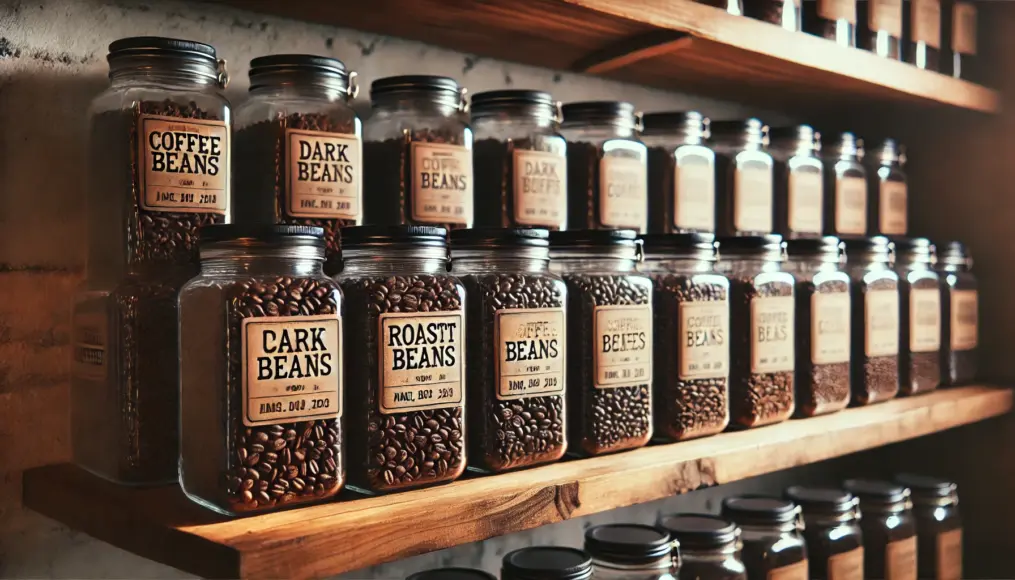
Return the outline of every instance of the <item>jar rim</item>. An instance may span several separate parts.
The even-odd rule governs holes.
[[[525,247],[549,248],[549,231],[541,228],[511,228],[479,227],[451,231],[450,240],[452,251],[459,249],[518,248]]]
[[[665,557],[672,553],[672,541],[669,533],[659,527],[637,524],[605,524],[589,528],[585,533],[585,550],[594,558],[621,564],[648,564]]]
[[[324,229],[316,226],[277,224],[232,224],[214,224],[201,227],[198,234],[200,246],[226,242],[261,243],[278,243],[296,245],[312,245],[324,247]]]
[[[213,65],[217,64],[217,55],[216,50],[212,45],[196,41],[168,37],[152,36],[135,36],[118,39],[108,44],[107,61],[128,56],[141,56],[171,53],[180,57],[207,62]]]
[[[306,54],[272,54],[253,58],[249,64],[250,91],[258,87],[282,84],[318,84],[333,85],[340,89],[346,89],[354,73],[350,73],[343,62],[335,58]],[[298,81],[293,83],[282,83],[279,79]]]
[[[857,499],[849,492],[838,488],[825,487],[791,486],[785,490],[784,495],[790,500],[801,506],[805,514],[812,511],[833,514],[841,514],[853,511]]]
[[[721,253],[738,255],[755,253],[760,252],[778,252],[781,254],[783,242],[782,236],[777,234],[765,234],[767,235],[749,236],[734,236],[722,237],[718,239],[718,248]]]
[[[705,126],[710,126],[710,120],[701,113],[697,111],[689,110],[691,111],[666,111],[646,113],[643,116],[644,133],[659,132],[664,132],[674,130],[683,130],[690,126],[696,126],[703,130]]]
[[[562,116],[562,125],[567,127],[598,122],[614,122],[619,121],[640,129],[640,117],[632,103],[623,101],[581,101],[563,104],[561,108]]]
[[[895,482],[910,489],[914,497],[919,496],[937,497],[944,498],[953,495],[957,492],[957,484],[948,480],[931,476],[909,473],[899,473],[894,478]]]
[[[691,549],[719,549],[727,547],[736,542],[739,530],[737,525],[724,518],[708,514],[690,513],[676,513],[661,517],[657,522],[660,527],[670,533],[672,538],[680,543],[680,545]]]
[[[560,580],[582,579],[590,576],[592,568],[592,557],[584,551],[574,548],[551,546],[533,546],[512,551],[503,557],[503,577],[520,579],[535,578],[545,578],[549,573]]]
[[[871,237],[843,238],[842,241],[844,243],[847,253],[867,251],[890,253],[894,247],[890,239],[884,236],[875,236]]]
[[[363,225],[341,228],[341,240],[344,248],[355,249],[407,246],[418,247],[447,248],[447,229],[437,226],[411,225]]]
[[[495,576],[482,570],[469,568],[457,567],[449,567],[420,571],[408,576],[405,580],[496,580]]]
[[[472,95],[471,100],[471,108],[474,114],[477,109],[493,108],[508,105],[544,105],[552,107],[556,104],[550,93],[543,91],[519,89],[506,89],[480,92]]]
[[[669,234],[646,234],[641,236],[645,254],[647,258],[662,255],[687,255],[700,254],[703,259],[716,261],[716,236],[711,233],[673,233]]]
[[[396,93],[413,92],[421,92],[449,93],[456,96],[460,95],[464,90],[454,78],[434,75],[400,75],[376,79],[371,84],[371,100],[375,100],[379,96]]]
[[[842,242],[837,236],[822,236],[815,238],[803,238],[791,239],[786,241],[787,253],[788,257],[792,258],[798,256],[814,256],[826,254],[834,254],[838,260],[838,254],[843,247]]]
[[[725,498],[722,503],[722,516],[740,525],[784,524],[793,522],[797,519],[800,508],[792,501],[782,498],[758,495],[743,495]]]

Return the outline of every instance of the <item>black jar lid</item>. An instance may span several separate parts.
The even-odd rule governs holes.
[[[303,54],[276,54],[253,58],[250,62],[249,76],[251,89],[263,86],[286,84],[315,84],[334,85],[338,88],[344,90],[348,87],[350,75],[344,63],[334,58]]]
[[[930,253],[935,250],[933,244],[929,239],[920,237],[914,238],[894,237],[890,239],[894,245],[897,252],[902,253]]]
[[[968,265],[971,258],[970,253],[966,245],[958,241],[945,241],[935,245],[939,263],[954,265]]]
[[[782,236],[777,234],[767,234],[769,235],[751,236],[734,236],[722,237],[718,239],[719,249],[720,253],[725,254],[747,254],[761,252],[781,253],[783,240]]]
[[[287,243],[319,245],[323,248],[324,242],[324,229],[316,226],[273,224],[215,224],[201,227],[199,231],[199,243],[203,245],[224,242],[265,243]]]
[[[869,509],[870,504],[885,505],[898,504],[905,501],[910,495],[910,490],[901,485],[887,481],[868,479],[850,479],[843,482],[843,487],[859,498],[864,509]]]
[[[495,576],[482,570],[466,568],[460,568],[450,567],[428,570],[419,572],[409,575],[405,580],[496,580]]]
[[[442,93],[459,97],[463,91],[456,80],[449,77],[429,75],[403,75],[381,78],[373,81],[371,85],[371,99],[375,100],[379,96],[398,93],[425,92]]]
[[[782,498],[749,495],[725,498],[722,504],[722,514],[724,518],[731,520],[739,525],[766,524],[781,524],[795,521],[798,510],[797,506],[791,501]]]
[[[635,247],[637,243],[637,233],[633,230],[568,230],[564,231],[553,231],[549,233],[551,248],[563,248],[621,246]]]
[[[427,247],[447,247],[447,231],[444,227],[416,225],[368,225],[342,228],[341,233],[343,248],[351,249],[375,247],[388,247],[401,245]]]
[[[637,124],[635,108],[632,103],[620,101],[585,101],[563,104],[562,109],[563,121],[565,125],[589,123],[589,122],[618,120],[632,124]]]
[[[805,514],[813,512],[836,515],[849,512],[853,509],[855,498],[850,492],[841,489],[833,488],[798,486],[791,486],[785,490],[785,497],[800,506]]]
[[[954,482],[936,477],[917,474],[906,473],[898,474],[893,478],[895,482],[906,487],[910,488],[914,499],[926,497],[929,498],[945,498],[954,495],[957,491],[957,486]]]
[[[549,247],[549,230],[538,228],[508,228],[480,227],[476,228],[453,230],[450,235],[451,244],[453,249],[461,247],[478,248]]]
[[[710,130],[712,138],[717,141],[743,140],[750,143],[768,144],[768,128],[760,119],[754,118],[749,119],[712,121],[710,125]]]
[[[715,259],[716,241],[715,235],[710,233],[675,233],[671,234],[646,234],[641,236],[644,250],[646,254],[697,254],[708,255],[711,259]]]
[[[535,107],[543,109],[545,113],[556,115],[558,103],[553,99],[551,94],[543,91],[529,90],[497,90],[477,93],[471,97],[470,108],[473,117],[482,116],[499,112],[507,112],[528,109]]]
[[[901,165],[905,164],[905,148],[895,140],[890,138],[886,138],[876,147],[872,149],[868,149],[869,157],[875,164],[886,165],[897,163]]]
[[[138,36],[124,38],[113,41],[108,47],[107,61],[110,66],[110,75],[116,71],[134,68],[140,66],[173,68],[188,72],[196,76],[216,81],[223,85],[228,80],[224,72],[220,73],[216,50],[211,45],[195,41],[155,36]]]
[[[585,550],[596,559],[610,562],[634,565],[651,563],[669,555],[673,549],[669,532],[653,526],[633,524],[608,524],[591,527],[585,533]]]
[[[659,133],[665,133],[677,131],[682,132],[693,131],[706,138],[710,120],[701,113],[696,111],[660,112],[647,113],[643,115],[644,134]]]
[[[738,528],[735,524],[721,517],[706,514],[684,513],[677,513],[660,518],[659,527],[669,532],[673,539],[679,542],[681,547],[691,549],[716,549],[725,547],[735,542],[737,538]]]
[[[825,254],[838,254],[842,246],[842,242],[838,237],[832,236],[823,236],[815,238],[803,238],[787,240],[787,253],[790,257],[797,256],[811,256]]]
[[[880,236],[874,236],[872,237],[848,238],[842,238],[847,253],[858,252],[881,252],[888,253],[892,248],[892,244],[888,237]]]
[[[549,546],[539,546],[520,549],[509,553],[503,558],[502,579],[507,580],[580,580],[590,578],[592,573],[592,558],[584,551],[572,548]]]
[[[819,151],[820,147],[820,135],[811,125],[801,124],[802,125],[769,128],[769,138],[772,145],[781,149],[790,148],[801,150]]]

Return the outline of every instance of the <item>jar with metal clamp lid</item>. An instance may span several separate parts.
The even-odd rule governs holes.
[[[864,577],[874,579],[917,578],[917,532],[912,510],[911,491],[904,486],[885,481],[861,479],[853,479],[843,482],[843,488],[858,497],[863,517],[860,521],[864,543]]]
[[[791,501],[773,497],[742,496],[726,498],[723,502],[722,516],[738,525],[742,533],[743,550],[742,556],[750,578],[773,578],[783,580],[808,580],[808,553],[802,532],[804,525],[800,508]]]
[[[803,532],[807,547],[809,568],[809,577],[815,580],[837,580],[845,578],[856,578],[863,568],[864,550],[863,538],[860,526],[859,500],[850,493],[839,489],[797,486],[786,489],[785,496],[801,508],[805,524]]]

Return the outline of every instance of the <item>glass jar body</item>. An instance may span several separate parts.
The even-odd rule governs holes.
[[[941,381],[940,351],[941,325],[941,297],[939,275],[926,264],[909,264],[901,267],[899,272],[900,318],[900,354],[899,358],[900,394],[911,395],[926,392],[937,388]]]
[[[877,261],[868,261],[850,256],[848,260],[851,280],[852,314],[851,343],[852,405],[865,405],[884,401],[895,397],[899,390],[899,276],[891,270],[887,262]]]
[[[710,233],[715,231],[715,154],[708,146],[698,143],[689,143],[680,135],[653,134],[642,136],[648,148],[649,196],[649,231],[653,233]]]
[[[846,572],[854,573],[863,568],[863,537],[858,521],[854,519],[849,521],[826,521],[809,518],[805,515],[806,526],[803,533],[807,548],[810,571],[810,578],[817,580],[833,579]]]
[[[803,17],[803,28],[805,32],[831,40],[844,47],[856,47],[856,0],[818,0],[814,2],[803,1],[802,11]]]
[[[962,577],[962,522],[957,502],[938,505],[916,505],[913,510],[918,540],[918,565],[920,578],[937,578],[953,580]]]
[[[746,16],[776,25],[788,30],[798,32],[802,31],[801,1],[797,0],[743,0],[744,12]]]
[[[902,31],[903,23],[902,6],[903,2],[896,0],[857,0],[858,40],[858,46],[881,57],[896,60],[902,60]]]
[[[825,232],[842,238],[857,238],[866,235],[868,209],[866,171],[855,155],[844,158],[835,157],[826,161],[824,175],[824,194]]]
[[[915,521],[910,509],[888,512],[875,512],[865,509],[860,523],[864,542],[864,577],[873,579],[906,577],[910,578],[917,577],[917,542]]]
[[[741,556],[750,578],[768,578],[773,575],[794,578],[809,578],[807,570],[808,558],[806,543],[801,533],[795,529],[782,529],[778,526],[742,526],[742,536],[743,548]]]
[[[775,231],[787,239],[817,237],[824,231],[823,162],[810,151],[790,151],[773,146],[771,150],[774,161],[774,187]]]
[[[929,0],[925,1],[917,0],[917,2],[903,2],[903,37],[905,41],[904,60],[922,69],[937,71],[941,70],[941,43],[943,38],[941,34],[942,20],[942,8],[940,0]]]
[[[773,194],[773,160],[770,154],[759,145],[752,145],[729,140],[717,141],[714,147],[716,158],[717,233],[721,236],[737,236],[764,235],[773,232],[774,199]]]
[[[868,229],[869,235],[905,236],[908,229],[908,195],[907,176],[897,163],[881,165],[875,165],[867,168],[870,203],[868,215],[869,220]],[[876,157],[872,154],[870,158]]]
[[[593,580],[676,580],[676,567],[672,557],[668,556],[658,561],[635,565],[609,562],[593,558]]]
[[[699,549],[691,550],[684,548],[680,549],[679,578],[689,578],[695,580],[747,580],[748,576],[746,567],[740,557],[740,553],[731,547],[724,550],[709,550]]]
[[[968,384],[976,379],[978,370],[978,284],[975,275],[964,268],[946,266],[941,272],[942,295],[941,300],[941,369],[942,383],[948,385],[957,385]]]

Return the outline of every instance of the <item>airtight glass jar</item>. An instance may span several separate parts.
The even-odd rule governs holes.
[[[438,76],[413,75],[381,78],[371,84],[372,113],[364,127],[364,190],[371,192],[364,197],[365,223],[380,225],[437,225],[452,229],[471,227],[473,220],[474,173],[473,168],[473,134],[468,123],[465,91],[454,79]]]
[[[652,284],[648,277],[635,271],[638,249],[633,230],[570,230],[550,233],[551,270],[561,275],[567,284],[568,436],[568,451],[577,455],[599,455],[644,446],[652,436],[652,409],[651,392],[653,365],[653,343]]]
[[[351,436],[347,446],[349,486],[363,493],[376,494],[452,481],[462,474],[466,465],[464,393],[465,381],[465,291],[459,280],[447,273],[447,232],[442,228],[430,226],[361,226],[343,229],[344,270],[335,278],[343,288],[347,303],[346,333],[357,338],[346,342],[345,357],[348,362],[349,408],[346,427]]]
[[[864,562],[863,538],[860,526],[859,500],[848,492],[839,489],[795,486],[786,489],[786,497],[801,507],[805,526],[803,532],[808,552],[809,578],[816,580],[837,580],[860,577]]]
[[[941,372],[943,384],[950,385],[968,384],[976,379],[978,368],[978,286],[976,277],[971,271],[973,260],[966,246],[959,242],[946,242],[939,246],[937,267],[941,278],[942,295],[941,302]]]
[[[851,306],[852,316],[851,343],[852,401],[853,405],[866,405],[894,398],[899,392],[900,309],[899,275],[892,269],[894,261],[894,245],[885,237],[846,240],[847,267],[851,280]]]
[[[911,474],[900,474],[895,477],[896,482],[912,490],[913,514],[916,521],[919,577],[941,580],[958,580],[962,578],[962,523],[959,508],[959,501],[956,483],[934,477]]]
[[[646,231],[648,218],[647,148],[640,138],[642,126],[641,113],[636,113],[632,104],[624,102],[599,101],[570,103],[563,106],[563,121],[561,133],[567,139],[568,227],[572,229],[633,229],[642,234]]]
[[[857,0],[857,13],[859,25],[858,32],[858,46],[881,57],[896,60],[902,60],[902,39],[903,19],[902,8],[903,0]]]
[[[679,577],[700,580],[748,580],[747,571],[740,557],[742,547],[739,528],[734,524],[724,519],[712,515],[684,513],[662,516],[657,525],[669,533],[678,547],[678,563]]]
[[[801,531],[803,527],[800,508],[792,502],[783,499],[755,496],[727,497],[722,504],[722,516],[740,527],[743,546],[742,557],[750,577],[795,580],[808,580],[808,559],[806,545]]]
[[[771,144],[769,149],[774,161],[774,199],[776,231],[788,239],[820,236],[823,230],[823,162],[818,156],[820,148],[820,135],[807,125],[772,129],[770,133]]]
[[[541,229],[513,229],[482,228],[452,231],[452,272],[462,281],[468,296],[466,339],[469,345],[469,362],[467,366],[468,428],[471,468],[484,472],[498,472],[558,460],[566,450],[565,434],[566,334],[565,310],[567,291],[560,277],[549,272],[548,232]]]
[[[715,160],[713,152],[706,143],[709,133],[709,120],[696,111],[684,112],[651,113],[644,116],[643,140],[648,147],[649,197],[649,231],[655,233],[676,233],[715,232]]]
[[[913,516],[910,489],[885,481],[856,479],[844,481],[843,487],[858,498],[863,516],[860,522],[864,541],[864,577],[878,579],[917,578],[917,545],[916,524]]]
[[[189,498],[206,507],[230,515],[259,512],[325,499],[339,493],[346,475],[343,454],[343,298],[338,286],[323,273],[325,243],[321,227],[282,225],[220,225],[201,229],[201,273],[182,288],[179,295],[180,367],[180,484]]]
[[[942,0],[903,0],[903,20],[904,56],[905,61],[922,69],[937,71],[941,70],[942,26]]]
[[[676,572],[672,541],[668,532],[652,526],[633,524],[607,524],[589,528],[585,533],[585,551],[593,557],[593,577],[597,580],[676,580]]]
[[[211,45],[169,38],[137,37],[118,40],[109,45],[109,86],[92,101],[88,114],[90,118],[88,194],[88,253],[85,285],[73,305],[74,362],[72,380],[72,439],[74,462],[101,477],[124,484],[167,484],[177,480],[178,436],[178,361],[177,292],[198,270],[198,228],[229,221],[231,107],[221,93],[228,80],[222,64]]]
[[[513,551],[504,556],[501,573],[501,580],[590,580],[593,575],[593,559],[584,551],[572,548],[551,546],[534,546]]]
[[[864,156],[862,142],[851,133],[842,133],[833,145],[826,148],[824,177],[825,185],[825,201],[824,205],[825,217],[825,232],[843,238],[865,236],[867,229],[867,174],[861,162]]]
[[[866,170],[870,195],[870,206],[868,231],[873,235],[906,236],[908,228],[907,176],[903,168],[906,159],[903,147],[891,139],[886,139],[880,146],[871,151],[865,156]]]
[[[895,269],[899,276],[899,311],[900,323],[899,374],[900,394],[909,395],[926,392],[937,388],[941,381],[940,353],[941,337],[941,292],[939,276],[932,266],[936,259],[934,246],[925,238],[899,238],[894,241],[896,253]]]
[[[856,0],[816,0],[815,2],[807,1],[802,2],[803,28],[805,32],[831,40],[844,47],[856,47],[856,29],[857,19]]]
[[[795,351],[794,335],[795,327],[794,275],[781,267],[784,259],[782,238],[776,235],[750,237],[724,238],[719,240],[720,261],[718,270],[730,279],[731,348],[730,397],[731,426],[742,428],[756,427],[786,420],[793,414],[795,406],[794,387]]]
[[[773,160],[767,149],[768,143],[768,128],[760,120],[751,118],[744,121],[718,121],[711,124],[713,149],[716,155],[717,234],[724,236],[763,235],[773,231],[774,200],[773,195]]]
[[[795,339],[796,344],[795,367],[796,414],[801,417],[810,417],[840,410],[846,407],[850,400],[850,276],[842,269],[845,257],[843,244],[833,236],[816,239],[799,239],[788,242],[786,269],[795,275],[796,324]]]
[[[496,227],[532,227],[559,230],[567,229],[567,178],[566,143],[559,131],[561,118],[560,105],[546,92],[521,90],[503,90],[478,93],[471,98],[471,122],[474,133],[474,168],[476,180],[475,221],[477,226]]]
[[[661,441],[677,441],[716,434],[724,430],[729,422],[729,394],[730,350],[729,280],[715,271],[716,245],[712,234],[652,234],[642,237],[644,258],[637,268],[653,280],[654,335],[653,408],[655,438]]]

